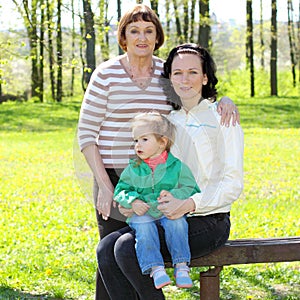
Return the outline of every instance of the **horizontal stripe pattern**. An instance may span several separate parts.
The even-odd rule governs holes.
[[[171,106],[167,104],[166,97],[160,84],[159,80],[163,67],[163,61],[157,57],[153,57],[153,75],[146,88],[141,88],[132,80],[120,61],[123,56],[118,56],[99,65],[93,74],[87,89],[82,103],[78,125],[78,141],[81,150],[92,144],[98,145],[103,162],[106,168],[123,168],[127,166],[129,160],[134,154],[133,143],[130,126],[130,121],[137,113],[155,110],[166,115],[170,112]],[[149,79],[145,77],[145,82]]]

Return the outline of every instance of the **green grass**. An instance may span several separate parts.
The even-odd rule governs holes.
[[[75,174],[85,163],[77,148],[73,151],[76,126],[80,102],[67,102],[62,104],[9,103],[0,104],[0,234],[0,299],[93,299],[95,287],[94,278],[96,264],[95,249],[98,239],[94,211],[84,178],[78,180]],[[245,187],[241,198],[233,205],[231,238],[270,237],[300,235],[299,202],[300,162],[299,158],[300,140],[300,103],[298,97],[264,98],[251,98],[237,99],[245,135]],[[221,299],[300,299],[300,263],[299,262],[225,267],[221,276]],[[196,285],[192,290],[179,290],[172,286],[165,288],[166,299],[198,299],[198,268],[191,272]]]

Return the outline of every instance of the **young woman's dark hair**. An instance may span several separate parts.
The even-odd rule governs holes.
[[[170,83],[170,78],[172,70],[172,64],[175,57],[180,53],[185,53],[194,54],[198,56],[201,60],[203,72],[207,76],[208,80],[207,84],[202,86],[202,98],[209,99],[213,102],[217,101],[216,100],[217,93],[216,86],[218,80],[215,74],[217,69],[214,61],[206,49],[196,44],[190,43],[187,43],[179,45],[171,50],[165,63],[164,64],[164,70],[162,74],[163,79],[161,81],[164,87],[166,93],[170,102],[175,110],[181,108],[182,106],[181,100],[174,90]]]

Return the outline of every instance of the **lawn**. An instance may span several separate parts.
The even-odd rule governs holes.
[[[94,289],[94,277],[96,264],[95,249],[98,239],[94,212],[91,200],[89,180],[83,159],[76,146],[75,133],[80,103],[70,101],[62,104],[6,103],[0,104],[0,236],[0,299],[93,299]],[[300,212],[299,203],[300,161],[299,157],[300,141],[300,103],[297,97],[240,99],[238,103],[245,135],[245,187],[241,198],[233,205],[231,238],[246,238],[289,236],[300,235]],[[221,299],[300,299],[300,262],[225,267],[221,277]],[[190,290],[179,290],[171,286],[165,289],[167,299],[198,299],[198,286]],[[192,273],[194,281],[198,282],[198,274],[195,269]]]

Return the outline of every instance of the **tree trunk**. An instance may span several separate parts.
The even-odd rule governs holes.
[[[121,0],[117,0],[117,7],[118,21],[120,20],[122,15],[121,10]],[[118,47],[119,51],[119,55],[123,54],[123,51],[121,47],[119,45]]]
[[[55,83],[55,78],[54,59],[53,39],[52,19],[53,15],[53,4],[50,0],[46,0],[47,12],[47,23],[48,47],[49,67],[50,80],[51,92],[52,100],[55,100],[55,88],[56,90]]]
[[[91,8],[91,0],[83,0],[84,21],[85,25],[85,30],[86,52],[86,64],[84,72],[84,80],[86,84],[88,84],[93,71],[95,70],[96,63],[95,52],[95,41],[94,20],[94,15]]]
[[[189,36],[189,17],[188,2],[189,2],[188,0],[184,0],[183,3],[184,18],[183,27],[183,31],[184,41],[186,41],[187,43]]]
[[[295,68],[296,68],[295,49],[295,35],[293,17],[293,11],[292,0],[287,0],[288,20],[288,32],[290,51],[290,55],[292,68],[291,69],[292,73],[293,85],[295,88],[296,84],[296,72]]]
[[[264,64],[265,66],[264,59],[264,49],[265,51],[264,39],[263,30],[264,32],[263,23],[263,0],[260,0],[260,42],[261,58],[260,63],[261,61],[261,69],[265,70],[264,69]]]
[[[32,0],[30,9],[29,7],[28,0],[22,0],[24,11],[22,11],[17,1],[13,0],[13,1],[21,13],[27,30],[27,34],[29,39],[30,54],[31,64],[31,97],[39,97],[39,78],[38,57],[39,57],[38,53],[38,49],[37,44],[38,46],[37,23],[37,0]]]
[[[182,35],[181,26],[180,18],[178,9],[177,0],[173,0],[173,3],[175,15],[175,20],[177,32],[177,39],[180,44],[183,43],[183,39]]]
[[[57,39],[56,37],[57,45],[57,81],[56,100],[58,102],[62,102],[62,55],[62,37],[61,18],[61,6],[62,2],[61,0],[57,0]]]
[[[194,43],[194,34],[195,18],[195,12],[196,0],[192,0],[191,3],[190,20],[190,42],[193,43]]]
[[[249,66],[250,72],[250,93],[251,97],[254,97],[255,93],[254,78],[254,60],[253,39],[253,28],[252,7],[252,0],[247,0],[246,4],[247,22],[247,37],[246,48],[247,66]]]
[[[154,12],[158,15],[156,16],[159,16],[158,7],[158,0],[150,0],[150,4],[153,11],[156,11]],[[141,3],[143,2],[142,0]]]
[[[272,0],[271,15],[271,53],[270,70],[271,96],[276,96],[278,95],[277,86],[277,0]]]
[[[198,43],[203,47],[207,49],[209,49],[211,45],[210,30],[210,24],[209,5],[209,0],[200,0],[199,3],[199,8],[200,24],[198,34]]]
[[[44,25],[45,19],[45,11],[44,0],[40,0],[41,17],[40,26],[40,36],[39,45],[40,53],[39,58],[40,56],[39,69],[39,96],[40,102],[43,102],[44,98],[44,35],[45,23]]]
[[[75,71],[75,67],[74,63],[75,57],[75,40],[76,36],[75,25],[75,21],[74,4],[74,0],[71,0],[72,19],[72,33],[71,58],[71,81],[70,94],[71,98],[74,94],[74,87]]]
[[[107,27],[109,26],[109,22],[107,19],[107,5],[108,7],[107,1],[103,0],[100,0],[99,4],[100,14],[100,20],[99,37],[99,41],[101,49],[102,56],[102,60],[105,61],[109,59],[109,46],[107,36]]]

